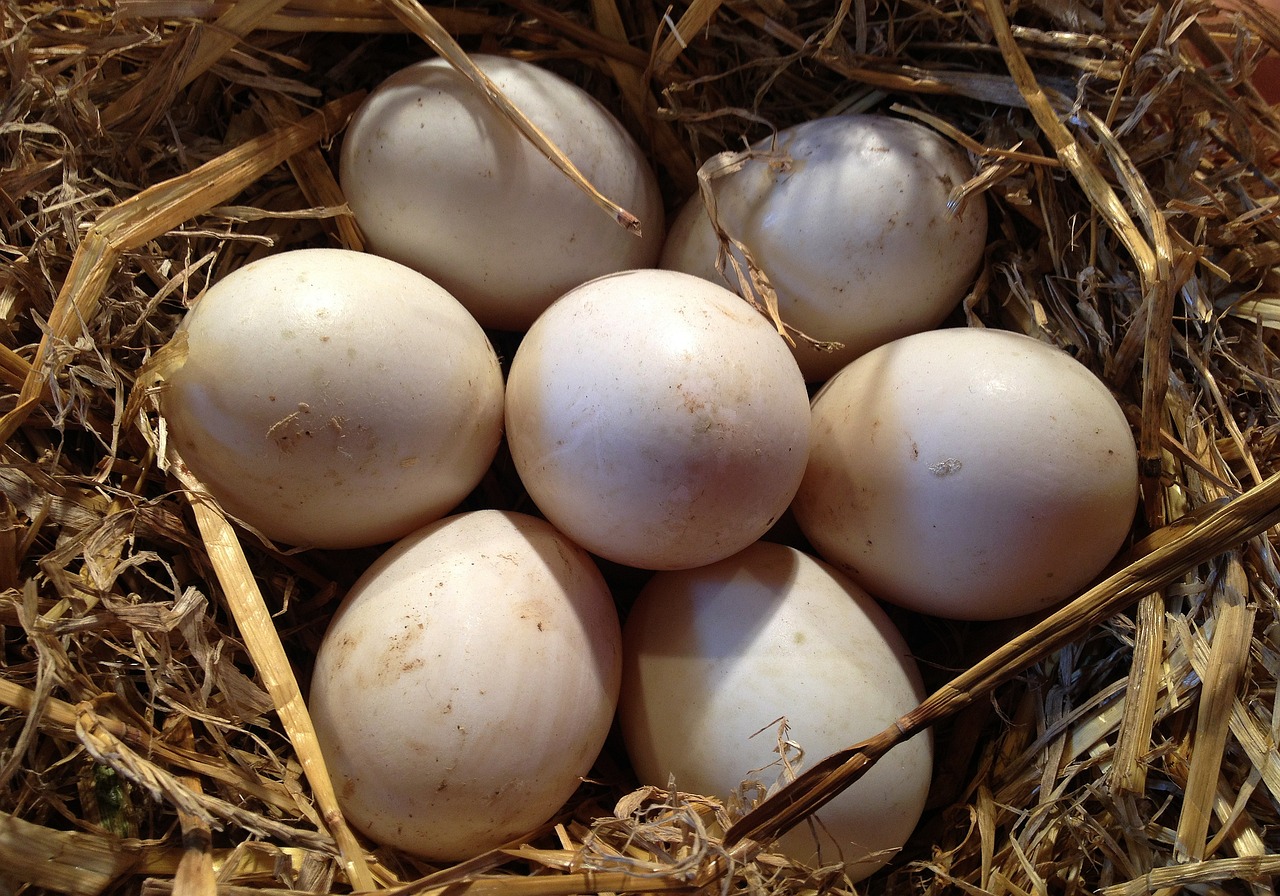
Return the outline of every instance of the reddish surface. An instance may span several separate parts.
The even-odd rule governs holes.
[[[1260,94],[1270,103],[1274,104],[1280,101],[1280,50],[1268,50],[1257,66],[1252,79]],[[1256,5],[1280,18],[1280,0],[1256,0]],[[1245,0],[1220,0],[1224,10],[1239,9],[1249,5]],[[1276,28],[1280,32],[1280,25]]]
[[[1273,105],[1280,101],[1280,57],[1273,53],[1261,59],[1252,79],[1255,86],[1264,99]]]

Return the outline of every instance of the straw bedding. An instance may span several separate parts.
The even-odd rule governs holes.
[[[829,796],[903,736],[933,725],[942,744],[929,811],[903,853],[859,893],[1271,893],[1280,870],[1280,728],[1276,684],[1280,666],[1280,581],[1271,529],[1280,517],[1276,471],[1280,120],[1249,79],[1280,48],[1280,25],[1247,0],[1227,12],[1207,2],[782,2],[484,3],[422,8],[404,0],[131,0],[82,4],[4,0],[0,47],[6,87],[0,119],[0,432],[0,892],[199,893],[398,891],[556,894],[688,890],[808,893],[855,890],[834,871],[795,868],[755,846]],[[900,618],[935,693],[893,730],[821,762],[751,813],[699,795],[635,789],[615,744],[565,811],[527,844],[444,869],[362,843],[343,823],[312,738],[300,686],[329,612],[373,552],[279,552],[228,521],[193,485],[164,470],[153,400],[166,343],[189,302],[221,274],[265,253],[304,245],[361,245],[331,172],[342,124],[365,92],[396,67],[452,47],[518,54],[565,73],[614,108],[650,152],[672,206],[695,190],[700,163],[788,124],[838,109],[891,110],[923,120],[968,148],[978,169],[967,190],[993,210],[992,238],[982,273],[954,323],[1021,330],[1065,347],[1112,386],[1131,418],[1141,451],[1143,500],[1131,547],[1107,578],[1055,616],[1013,623],[960,625]],[[469,504],[528,508],[509,467],[499,462]],[[610,569],[621,592],[635,579]]]

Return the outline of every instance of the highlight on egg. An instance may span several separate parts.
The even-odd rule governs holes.
[[[339,171],[341,186],[372,251],[411,266],[445,286],[488,328],[523,331],[560,294],[594,277],[621,270],[653,266],[661,249],[665,230],[663,206],[655,175],[637,143],[610,112],[580,87],[545,68],[513,58],[481,53],[470,57],[499,90],[565,154],[598,191],[640,219],[641,236],[621,227],[545,156],[463,75],[442,58],[423,59],[393,74],[373,90],[352,119],[342,143]]]
[[[560,809],[595,763],[614,716],[620,677],[621,651],[619,623],[610,591],[590,557],[542,519],[513,512],[482,510],[450,516],[404,538],[378,559],[349,590],[330,623],[316,657],[308,703],[345,817],[371,839],[435,861],[460,861],[534,832]]]
[[[413,270],[378,256],[341,249],[298,249],[263,257],[222,277],[199,298],[179,327],[177,362],[160,393],[160,408],[172,449],[226,511],[270,539],[300,547],[348,548],[389,542],[452,511],[478,484],[498,450],[502,432],[503,380],[497,357],[481,326],[444,288]]]
[[[919,670],[904,640],[881,607],[848,578],[818,559],[781,544],[758,542],[734,556],[698,569],[657,573],[641,591],[624,626],[624,669],[618,716],[627,751],[642,783],[731,799],[743,782],[757,782],[764,790],[787,780],[779,752],[780,742],[794,742],[804,754],[787,756],[798,772],[827,755],[880,732],[918,705],[924,696]],[[768,848],[810,868],[840,864],[853,881],[861,880],[891,860],[912,833],[923,811],[933,772],[932,737],[925,732],[896,747],[857,782],[822,808],[813,822],[799,825]]]
[[[920,122],[877,114],[844,114],[811,120],[782,130],[752,146],[751,154],[708,179],[719,226],[730,239],[740,242],[770,281],[782,321],[812,339],[840,346],[829,351],[798,337],[793,352],[807,380],[821,383],[864,352],[895,338],[936,327],[957,307],[980,267],[987,243],[987,208],[981,195],[952,204],[957,190],[974,175],[973,168],[963,150]],[[752,297],[755,288],[741,281],[732,264],[716,268],[721,246],[702,195],[696,193],[673,220],[659,265],[694,274]],[[747,259],[733,246],[729,250],[745,272]]]
[[[515,353],[508,376],[506,414],[508,443],[520,478],[539,510],[561,530],[593,553],[618,563],[649,569],[669,569],[703,565],[737,552],[765,533],[786,510],[803,476],[809,444],[809,403],[804,381],[782,338],[760,313],[726,288],[684,273],[651,269],[624,272],[592,280],[558,299],[533,325]]]
[[[867,353],[831,379],[813,400],[813,444],[808,467],[793,505],[795,519],[818,553],[880,599],[926,614],[955,619],[992,620],[1041,611],[1077,593],[1105,570],[1130,534],[1139,496],[1136,444],[1126,415],[1106,385],[1086,367],[1059,348],[1015,332],[958,327],[907,336]]]

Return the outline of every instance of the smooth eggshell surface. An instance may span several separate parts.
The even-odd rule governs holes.
[[[1001,619],[1038,611],[1079,591],[1098,575],[1121,548],[1131,528],[1138,498],[1137,453],[1127,418],[1106,386],[1086,367],[1055,347],[1012,332],[959,328],[905,336],[858,359],[830,381],[813,401],[813,447],[807,472],[793,506],[798,523],[819,553],[877,597],[928,614],[961,619]]]
[[[728,798],[747,779],[767,787],[785,778],[778,764],[779,721],[786,719],[786,737],[803,749],[800,771],[835,751],[881,731],[919,704],[924,694],[918,670],[903,639],[881,608],[853,583],[827,565],[789,547],[761,541],[732,557],[701,569],[658,573],[641,592],[624,627],[624,672],[618,715],[628,753],[642,782],[664,788],[672,777],[678,790]],[[800,824],[779,841],[778,848],[795,860],[815,867],[842,861],[855,881],[881,867],[907,840],[922,814],[932,775],[932,740],[924,733],[893,748],[860,780],[817,812],[820,825]]]
[[[340,182],[372,251],[410,265],[446,286],[488,328],[523,330],[557,296],[597,275],[655,264],[664,236],[663,208],[655,177],[638,145],[606,109],[576,85],[543,68],[511,58],[476,53],[471,57],[497,87],[557,145],[600,192],[641,219],[643,238],[624,230],[518,132],[513,124],[443,59],[434,58],[413,64],[391,76],[371,93],[348,126],[340,157]]]
[[[573,540],[602,557],[632,566],[662,570],[701,565],[733,554],[761,536],[787,508],[803,474],[809,439],[808,398],[803,379],[783,340],[759,312],[723,287],[675,271],[639,270],[601,277],[561,297],[531,328],[513,358],[507,388],[508,441],[519,476],[542,513]]]
[[[857,356],[892,339],[938,326],[960,301],[979,268],[987,240],[987,210],[982,197],[971,198],[954,211],[947,206],[951,191],[973,175],[972,166],[958,148],[922,124],[880,115],[848,114],[813,120],[779,132],[773,154],[763,154],[711,181],[718,219],[729,236],[743,243],[776,291],[782,320],[812,338],[844,345],[834,352],[820,351],[799,338],[794,352],[807,381],[824,381]],[[739,287],[728,265],[723,276],[715,269],[719,245],[701,196],[695,195],[671,224],[660,265]],[[753,148],[762,153],[772,145],[764,141]]]
[[[528,833],[555,815],[591,768],[611,726],[619,686],[621,653],[619,624],[610,593],[590,558],[544,521],[525,515],[488,510],[447,517],[397,543],[360,578],[337,610],[318,653],[308,701],[320,743],[346,817],[372,839],[436,861],[459,861]]]
[[[339,249],[307,249],[279,253],[244,266],[215,283],[194,305],[180,328],[187,354],[161,394],[161,410],[182,460],[228,511],[274,540],[305,547],[356,547],[391,541],[451,511],[478,484],[501,441],[503,386],[498,360],[484,332],[466,310],[441,287],[409,268],[376,256]]]

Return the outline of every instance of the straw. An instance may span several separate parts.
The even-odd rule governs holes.
[[[1280,459],[1280,117],[1250,78],[1280,53],[1280,24],[1255,3],[1082,0],[1068,4],[895,0],[688,0],[682,3],[546,0],[423,5],[402,0],[128,0],[90,5],[4,0],[0,121],[0,431],[0,890],[165,894],[349,892],[540,894],[687,892],[773,896],[988,893],[1116,894],[1195,892],[1273,894],[1280,813],[1280,568],[1275,549]],[[808,763],[771,797],[747,780],[736,794],[688,794],[684,782],[636,782],[616,738],[578,791],[552,819],[502,848],[447,866],[361,840],[348,829],[304,704],[307,669],[339,597],[378,552],[284,551],[228,517],[170,459],[155,399],[184,344],[175,333],[186,310],[213,280],[260,255],[310,245],[363,247],[335,175],[335,141],[363,94],[396,69],[433,51],[445,56],[516,123],[522,117],[469,66],[472,52],[509,54],[568,74],[615,113],[649,155],[671,213],[700,192],[699,174],[729,176],[743,149],[794,123],[850,110],[918,119],[968,152],[976,172],[951,201],[987,204],[992,227],[983,269],[947,325],[1019,330],[1070,352],[1113,391],[1132,425],[1142,457],[1142,502],[1124,554],[1097,584],[1049,616],[990,624],[955,624],[895,610],[932,695],[878,738]],[[855,886],[840,869],[797,866],[769,842],[927,726],[939,745],[933,790],[917,831],[881,872]],[[739,279],[781,333],[797,338],[756,254],[744,243]],[[505,455],[465,506],[532,509]],[[586,193],[594,188],[526,122],[524,135]],[[624,611],[642,573],[604,566]],[[625,212],[595,193],[609,228]],[[519,336],[492,334],[507,358]]]

